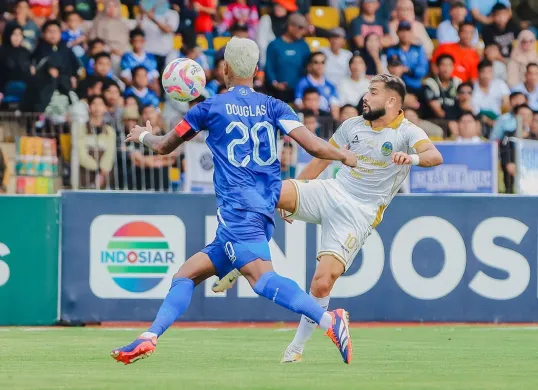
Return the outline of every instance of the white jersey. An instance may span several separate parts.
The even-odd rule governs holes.
[[[358,165],[356,169],[344,165],[337,173],[336,180],[342,188],[359,200],[362,205],[361,209],[365,213],[372,227],[376,227],[381,221],[384,211],[404,181],[410,170],[410,166],[393,164],[391,157],[392,153],[401,152],[409,153],[422,143],[429,142],[429,138],[423,130],[405,118],[402,111],[398,117],[384,128],[378,129],[372,128],[370,123],[361,116],[351,118],[342,123],[329,142],[337,147],[349,146],[358,158]]]

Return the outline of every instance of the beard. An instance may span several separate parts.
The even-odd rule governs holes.
[[[386,115],[386,110],[383,106],[383,108],[373,110],[370,106],[366,105],[368,107],[368,111],[363,111],[363,115],[362,113],[363,118],[371,122],[379,119],[385,115]]]

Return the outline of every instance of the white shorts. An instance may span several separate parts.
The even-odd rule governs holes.
[[[346,271],[351,265],[358,252],[373,229],[366,216],[361,203],[350,195],[346,195],[346,191],[333,179],[313,180],[308,181],[292,180],[297,191],[297,209],[288,218],[321,225],[321,242],[317,256],[318,260],[323,255],[332,255],[344,265]]]

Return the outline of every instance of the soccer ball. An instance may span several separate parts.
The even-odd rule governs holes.
[[[185,102],[191,101],[200,96],[206,84],[206,79],[204,70],[199,64],[192,60],[187,58],[178,58],[169,63],[164,70],[162,77],[162,84],[166,93],[171,98],[178,101]]]

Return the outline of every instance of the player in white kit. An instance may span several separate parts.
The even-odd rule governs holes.
[[[347,147],[358,156],[357,168],[343,167],[339,170],[335,179],[321,180],[316,179],[328,166],[330,162],[314,158],[300,174],[296,180],[286,180],[283,185],[278,206],[286,220],[299,220],[321,225],[322,229],[320,248],[317,257],[319,263],[312,281],[310,293],[324,308],[329,305],[330,293],[337,278],[347,270],[367,238],[381,221],[385,210],[409,173],[411,165],[430,167],[442,164],[442,157],[423,130],[404,118],[402,107],[406,92],[405,84],[399,77],[383,74],[374,77],[364,98],[363,115],[345,120],[329,141],[336,147]],[[294,339],[285,351],[282,362],[297,362],[301,360],[304,346],[316,327],[316,323],[303,316]],[[213,286],[214,291],[222,291],[230,287],[240,274],[232,272]]]

